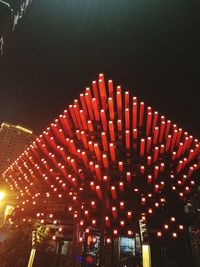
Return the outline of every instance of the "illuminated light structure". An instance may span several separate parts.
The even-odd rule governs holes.
[[[18,191],[18,200],[22,202],[14,209],[22,214],[28,213],[32,204],[36,214],[40,210],[45,209],[45,201],[63,201],[67,206],[66,215],[72,216],[79,226],[80,231],[84,232],[94,226],[99,229],[104,228],[105,239],[109,245],[115,236],[133,236],[138,230],[139,220],[144,217],[149,224],[152,231],[159,240],[166,236],[173,239],[179,238],[184,230],[184,219],[178,214],[179,208],[187,197],[193,190],[198,182],[196,177],[200,167],[200,145],[199,141],[153,109],[127,91],[123,91],[121,86],[114,86],[112,79],[106,83],[103,74],[100,74],[98,81],[93,81],[91,88],[87,87],[84,93],[69,106],[32,144],[3,174],[4,178],[12,190]],[[85,236],[81,236],[79,240],[83,240]]]

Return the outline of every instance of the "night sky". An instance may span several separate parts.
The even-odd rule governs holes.
[[[25,15],[10,38],[5,48],[4,55],[0,60],[0,122],[5,120],[12,123],[18,123],[33,129],[37,133],[45,129],[51,121],[65,109],[71,101],[81,93],[100,72],[104,72],[106,79],[111,78],[124,87],[132,91],[149,105],[154,107],[186,130],[200,137],[200,121],[199,117],[200,107],[200,0],[75,0],[33,0]]]

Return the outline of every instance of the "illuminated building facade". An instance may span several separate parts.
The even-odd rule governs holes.
[[[87,87],[85,91],[63,112],[3,174],[12,191],[18,190],[18,199],[20,203],[16,208],[15,212],[21,216],[35,215],[43,224],[51,219],[53,223],[58,224],[61,216],[58,210],[52,213],[47,207],[49,202],[56,203],[65,203],[62,216],[73,218],[76,226],[75,235],[73,240],[76,251],[77,266],[81,266],[81,262],[87,261],[95,261],[97,266],[124,266],[140,266],[140,262],[136,255],[142,255],[143,266],[147,267],[151,266],[151,258],[150,243],[155,244],[152,259],[156,266],[165,266],[166,260],[164,256],[156,263],[156,258],[160,257],[160,249],[164,247],[163,242],[173,248],[182,243],[186,235],[186,220],[183,207],[185,199],[191,194],[198,183],[197,176],[199,172],[200,164],[199,154],[200,150],[199,140],[194,137],[167,118],[134,96],[128,91],[119,86],[114,85],[112,80],[106,82],[102,73],[97,80],[92,82],[91,88]],[[120,245],[121,252],[130,250],[130,254],[116,254]],[[138,248],[137,244],[141,242],[142,252]],[[82,244],[85,248],[85,252],[81,255]],[[118,263],[112,265],[118,256]],[[181,258],[177,266],[182,264]],[[56,234],[52,239],[57,239]],[[98,259],[94,258],[99,254]]]
[[[28,147],[35,138],[35,137],[32,132],[32,131],[18,125],[14,125],[7,123],[3,122],[1,125],[0,132],[0,173],[1,175],[3,171],[5,171],[8,166]]]

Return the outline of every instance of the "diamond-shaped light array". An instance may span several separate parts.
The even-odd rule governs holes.
[[[79,224],[81,229],[88,231],[90,227],[100,228],[105,225],[104,231],[109,241],[111,236],[122,235],[132,236],[137,228],[139,219],[155,218],[156,237],[160,238],[171,229],[170,235],[176,239],[178,231],[183,231],[184,227],[178,212],[178,208],[192,191],[197,183],[197,171],[200,167],[200,161],[199,157],[200,149],[199,141],[159,113],[126,90],[122,90],[121,86],[115,86],[112,80],[105,82],[103,74],[100,74],[98,81],[93,81],[91,88],[87,87],[85,91],[61,114],[3,174],[11,189],[18,191],[18,204],[15,210],[24,215],[31,210],[37,211],[37,217],[45,223],[44,216],[51,216],[56,220],[56,214],[47,214],[45,206],[49,201],[66,203],[67,208],[66,215],[74,218]]]

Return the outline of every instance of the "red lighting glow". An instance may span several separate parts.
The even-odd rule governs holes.
[[[200,169],[200,141],[154,109],[137,97],[132,95],[132,91],[126,90],[121,86],[115,84],[112,80],[106,81],[102,72],[96,81],[92,82],[91,87],[86,87],[79,97],[70,103],[65,111],[55,119],[50,125],[2,175],[12,191],[16,192],[17,198],[16,213],[19,218],[26,218],[26,212],[33,210],[36,217],[43,223],[49,222],[54,224],[60,233],[61,223],[52,205],[51,210],[51,203],[64,203],[67,207],[64,215],[73,219],[80,227],[82,233],[89,233],[91,229],[100,227],[105,217],[105,235],[107,243],[111,243],[113,235],[123,234],[131,237],[135,232],[135,222],[141,218],[148,221],[157,220],[159,224],[154,224],[153,228],[157,225],[161,225],[162,230],[150,229],[159,237],[166,235],[176,238],[178,233],[184,230],[183,221],[176,223],[178,217],[174,211],[197,187],[196,176]],[[42,215],[40,203],[49,211]],[[159,216],[161,211],[166,212],[166,216]],[[78,241],[83,242],[82,235]],[[175,232],[169,233],[168,228]],[[166,221],[159,221],[166,217]],[[167,192],[171,192],[171,198]]]

